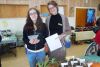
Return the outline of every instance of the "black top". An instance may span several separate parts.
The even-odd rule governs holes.
[[[33,50],[38,50],[44,47],[45,41],[46,43],[45,38],[48,36],[48,32],[45,24],[44,23],[44,28],[40,30],[33,31],[27,30],[23,30],[23,40],[25,44],[26,44],[28,49]],[[29,38],[27,37],[31,35],[39,35],[38,38],[40,41],[39,43],[35,44],[30,44],[29,42]]]
[[[52,15],[50,19],[49,25],[50,35],[57,33],[60,34],[63,32],[63,28],[62,19],[60,15],[61,14],[56,14],[58,15]]]

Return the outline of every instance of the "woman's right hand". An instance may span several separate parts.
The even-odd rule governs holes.
[[[40,40],[36,39],[32,39],[28,42],[31,44],[35,44],[39,43]]]

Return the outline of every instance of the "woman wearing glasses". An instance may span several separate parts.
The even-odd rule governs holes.
[[[45,53],[45,49],[44,51],[45,47],[44,49],[45,43],[46,42],[45,39],[48,35],[48,32],[46,26],[42,21],[41,16],[40,18],[40,14],[38,10],[34,8],[30,8],[27,15],[26,23],[23,30],[23,40],[25,44],[26,51],[27,57],[29,61],[30,67],[36,67],[36,64],[39,62],[40,63],[45,61],[45,55],[46,57]]]
[[[50,35],[57,33],[58,33],[60,39],[63,44],[64,42],[65,36],[71,34],[71,29],[69,25],[67,17],[65,17],[65,16],[60,14],[59,12],[58,14],[58,4],[54,1],[50,1],[47,5],[48,10],[50,14],[50,16],[48,16],[46,20],[46,24],[48,28],[49,32],[49,36]],[[54,57],[58,60],[64,60],[66,55],[66,50],[64,46],[63,47],[59,49],[49,53],[49,57],[52,57],[50,58]]]

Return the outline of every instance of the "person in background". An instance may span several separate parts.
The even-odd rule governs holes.
[[[51,15],[47,17],[46,21],[46,25],[48,29],[49,33],[49,35],[52,35],[56,33],[58,34],[60,39],[62,43],[63,44],[64,42],[64,40],[66,36],[71,34],[71,27],[70,27],[68,22],[68,18],[63,15],[62,15],[59,13],[57,12],[59,11],[58,8],[58,4],[54,1],[50,1],[47,5],[48,10],[50,14]],[[49,53],[48,55],[50,58],[54,57],[59,61],[61,61],[65,59],[66,54],[66,50],[64,46],[65,45],[61,45],[63,46],[63,47],[54,51]]]
[[[97,27],[93,28],[94,33],[96,33],[94,40],[97,44],[98,46],[98,50],[97,55],[100,56],[100,18],[98,18],[96,22],[96,26]]]
[[[23,40],[25,44],[26,54],[29,61],[30,67],[36,67],[37,63],[40,63],[45,61],[45,55],[46,57],[45,50],[45,41],[46,43],[45,39],[48,35],[48,31],[45,24],[43,22],[40,16],[40,14],[38,10],[34,8],[30,8],[27,15],[26,24],[24,25],[23,32]]]

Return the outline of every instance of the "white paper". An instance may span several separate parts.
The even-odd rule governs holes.
[[[85,63],[85,59],[80,59],[80,63]]]
[[[57,33],[55,34],[50,36],[46,38],[46,40],[51,52],[57,49],[62,47],[62,45],[59,38]]]
[[[90,62],[92,63],[88,63],[88,67],[92,67],[90,66],[94,63]]]
[[[38,37],[38,35],[31,35],[27,37],[30,39],[37,39]]]
[[[71,61],[72,66],[74,63],[78,63],[78,61]]]
[[[65,67],[63,66],[68,65],[68,62],[64,62],[66,63],[61,63],[61,67]]]
[[[78,65],[75,67],[84,67],[79,65]]]

